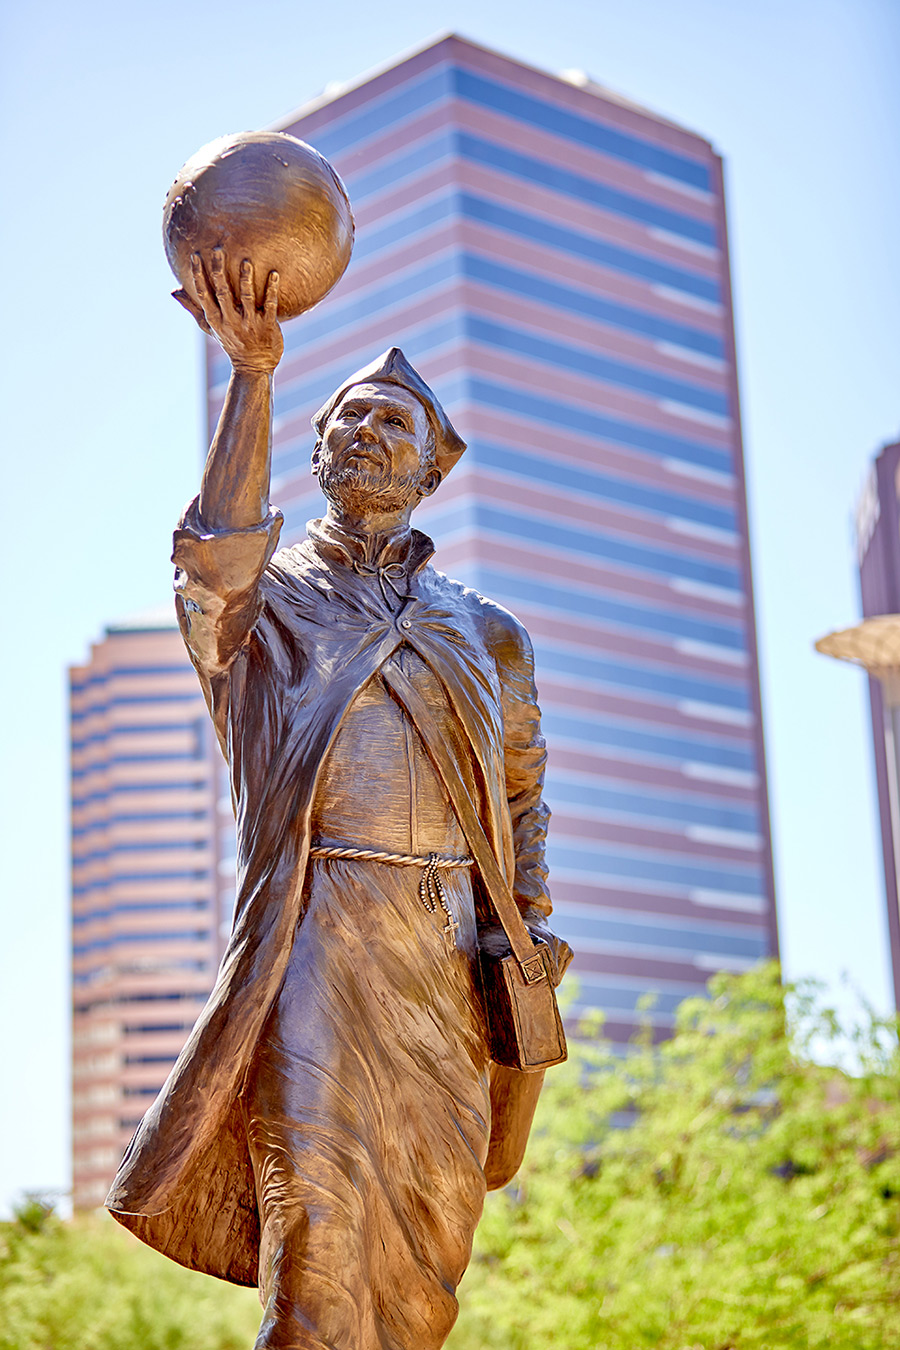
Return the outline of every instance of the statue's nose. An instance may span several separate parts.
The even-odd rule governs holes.
[[[374,416],[370,411],[357,425],[357,436],[361,439],[373,442],[378,439],[378,434],[374,422]]]

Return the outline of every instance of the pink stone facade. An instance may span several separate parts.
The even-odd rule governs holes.
[[[214,756],[206,709],[174,623],[111,627],[92,648],[88,662],[71,670],[73,1041],[73,1198],[76,1209],[101,1206],[119,1159],[139,1119],[160,1088],[210,990],[220,955],[221,906],[223,902],[216,824],[219,812],[217,749]]]

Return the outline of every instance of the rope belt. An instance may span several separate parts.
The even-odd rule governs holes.
[[[459,928],[446,897],[439,874],[440,870],[472,868],[474,861],[471,857],[451,858],[432,853],[426,857],[351,847],[312,846],[309,857],[316,858],[359,861],[369,861],[398,866],[418,866],[424,869],[418,888],[419,898],[427,912],[435,915],[439,904],[447,917],[447,922],[441,930],[451,948],[455,948],[455,935]]]
[[[473,859],[469,857],[454,858],[431,854],[427,857],[347,847],[312,846],[310,850],[310,857],[371,861],[400,866],[418,866],[436,869],[467,868],[473,866]]]

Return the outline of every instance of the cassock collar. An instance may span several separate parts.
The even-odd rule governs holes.
[[[419,530],[410,528],[373,542],[370,538],[354,534],[326,517],[308,522],[307,529],[308,537],[316,552],[326,561],[340,563],[353,569],[357,563],[365,565],[365,571],[376,571],[398,565],[411,576],[421,570],[433,555],[435,547],[431,538]]]

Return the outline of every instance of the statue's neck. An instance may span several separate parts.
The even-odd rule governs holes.
[[[386,549],[404,543],[409,539],[411,531],[410,524],[411,507],[400,512],[369,512],[357,514],[336,508],[329,503],[324,522],[326,528],[330,528],[360,549],[364,560],[371,562],[381,556]]]

